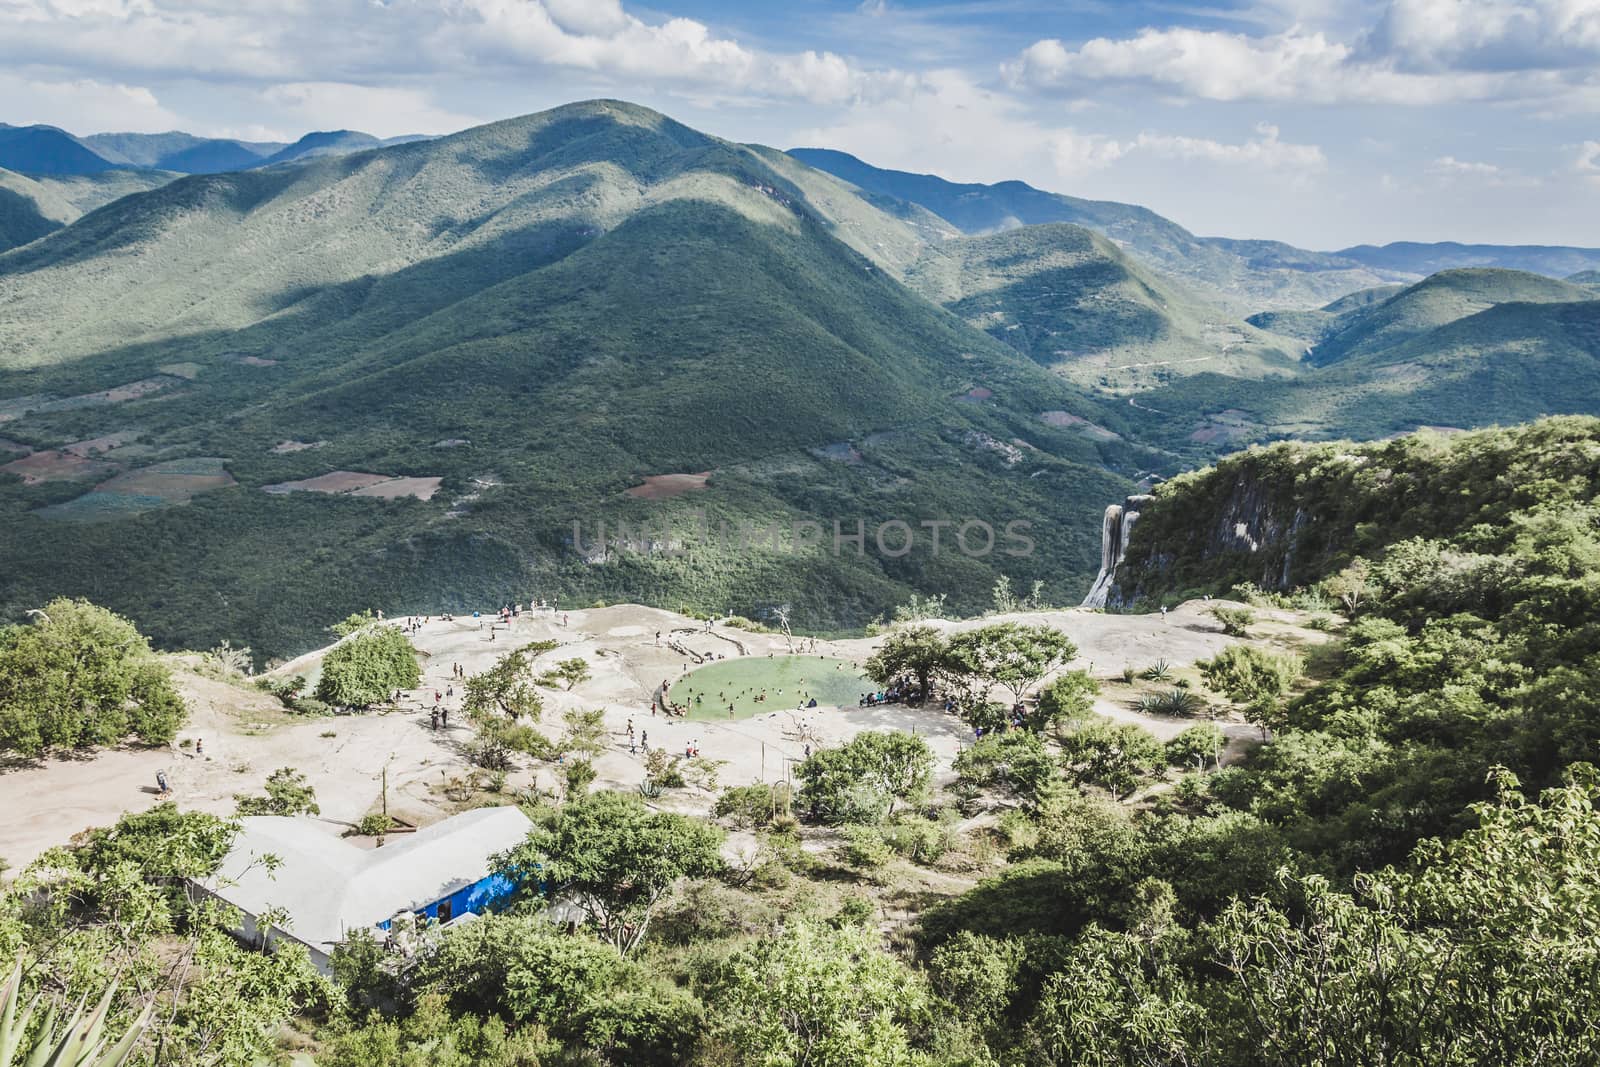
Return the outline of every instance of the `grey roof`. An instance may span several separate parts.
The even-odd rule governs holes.
[[[490,857],[523,842],[533,825],[515,806],[469,810],[411,834],[391,836],[386,846],[368,851],[328,833],[317,823],[307,819],[271,816],[246,817],[227,857],[216,873],[198,884],[253,918],[272,908],[288,912],[287,933],[324,953],[353,929],[373,926],[400,913],[420,909],[490,875]],[[282,862],[270,872],[261,858],[269,853]]]

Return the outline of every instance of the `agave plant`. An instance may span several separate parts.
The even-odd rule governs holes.
[[[37,995],[18,1012],[22,980],[22,965],[19,959],[0,993],[0,1067],[119,1067],[126,1062],[150,1021],[152,1008],[148,1005],[115,1041],[106,1031],[106,1023],[116,990],[115,982],[105,992],[96,1006],[85,1014],[85,1002],[80,1003],[63,1030],[57,1035],[54,1003],[47,1007],[31,1044],[25,1050],[22,1045],[41,997]]]
[[[1141,673],[1141,677],[1147,680],[1164,682],[1170,680],[1172,676],[1171,666],[1166,660],[1161,659]]]
[[[663,786],[653,778],[647,778],[639,783],[638,789],[641,796],[647,800],[659,799],[663,794]]]
[[[1138,700],[1137,707],[1140,713],[1187,717],[1195,714],[1204,707],[1204,700],[1197,695],[1183,689],[1175,688],[1164,692],[1142,694]]]

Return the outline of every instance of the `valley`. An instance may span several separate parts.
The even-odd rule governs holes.
[[[0,1067],[1596,1067],[1600,1062],[1600,477],[1600,0],[1374,0],[1365,4],[619,0],[0,0],[0,812]]]
[[[987,192],[873,170],[856,161],[731,144],[630,104],[601,100],[427,140],[375,148],[355,137],[310,138],[297,158],[250,170],[176,177],[76,218],[61,183],[156,180],[152,169],[27,178],[61,227],[0,256],[0,423],[0,534],[18,565],[0,577],[0,606],[10,613],[62,590],[97,597],[137,616],[165,646],[206,646],[226,631],[270,658],[301,652],[314,634],[308,619],[383,601],[393,610],[464,606],[536,584],[578,602],[627,599],[761,616],[787,602],[803,624],[832,633],[859,628],[913,592],[941,590],[964,612],[983,606],[997,577],[1072,603],[1092,579],[1103,503],[1236,447],[1283,437],[1362,437],[1597,409],[1588,288],[1502,268],[1446,271],[1411,285],[1322,260],[1260,273],[1152,213],[1008,187]],[[1032,521],[1037,551],[1017,559],[823,552],[807,558],[712,548],[589,558],[571,543],[574,523],[820,525],[840,535],[862,524]],[[1291,306],[1315,285],[1333,304],[1237,317],[1243,302]],[[1304,280],[1271,296],[1269,278],[1298,269]],[[1225,295],[1201,278],[1250,278]]]

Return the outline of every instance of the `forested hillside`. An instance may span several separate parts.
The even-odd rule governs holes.
[[[98,597],[145,620],[162,643],[208,645],[229,630],[266,655],[300,651],[317,633],[313,618],[383,603],[393,610],[527,599],[529,593],[736,608],[755,616],[787,601],[810,626],[860,626],[916,589],[939,588],[970,608],[985,601],[1002,560],[953,553],[876,554],[869,540],[880,522],[1034,522],[1038,552],[1004,564],[1069,601],[1097,558],[1097,519],[1077,502],[1120,494],[1151,458],[1119,436],[1124,415],[907,290],[893,275],[924,241],[911,222],[876,211],[815,170],[793,182],[761,152],[724,142],[632,105],[601,101],[484,127],[435,141],[236,174],[192,177],[119,201],[0,259],[0,413],[17,477],[0,483],[0,532],[18,563],[0,578],[0,602],[16,611],[63,590]],[[593,554],[602,523],[623,520],[692,541],[689,553]],[[743,523],[786,529],[803,520],[826,532],[815,552],[738,549]],[[867,551],[833,552],[834,525],[868,531]],[[706,540],[726,520],[733,548]],[[687,486],[658,493],[656,476]]]
[[[631,656],[669,664],[682,652],[615,629],[604,611],[588,636],[558,621],[501,623],[507,636],[538,626],[606,653],[538,664],[567,641],[535,641],[497,655],[478,637],[461,704],[473,740],[445,759],[472,762],[440,790],[455,811],[516,803],[533,822],[527,837],[492,860],[512,891],[508,909],[469,922],[349,936],[321,976],[292,939],[268,956],[232,940],[227,915],[175,887],[216,870],[239,828],[233,819],[161,803],[47,853],[0,892],[0,949],[34,959],[17,988],[101,995],[110,965],[146,980],[106,994],[106,1021],[176,1067],[241,1067],[291,1052],[324,1067],[534,1065],[906,1064],[921,1067],[1270,1067],[1378,1061],[1393,1067],[1584,1066],[1600,1055],[1600,952],[1593,935],[1600,918],[1600,628],[1590,616],[1600,581],[1600,419],[1561,419],[1469,436],[1255,450],[1159,488],[1132,536],[1127,581],[1187,581],[1218,599],[1140,618],[1037,610],[952,623],[912,600],[873,642],[861,670],[895,695],[882,706],[819,711],[832,738],[811,740],[781,780],[719,781],[723,760],[661,742],[690,734],[630,703],[668,688],[627,682]],[[77,754],[131,730],[159,702],[158,736],[170,737],[186,710],[127,622],[61,601],[27,626],[0,632],[0,712],[39,696],[3,682],[24,675],[57,688],[80,674],[69,651],[92,656],[108,684],[144,677],[161,685],[99,706]],[[405,630],[360,615],[333,627],[347,639],[324,654],[320,695],[400,656],[411,687],[420,669]],[[324,718],[285,671],[256,683],[325,740],[375,725],[416,731],[407,714]],[[268,777],[265,796],[238,793],[236,816],[318,811],[307,777],[287,766]],[[747,653],[729,660],[764,671],[794,638],[724,618]],[[1236,580],[1286,545],[1303,554],[1279,593]],[[226,646],[195,663],[216,683],[248,684]],[[243,752],[268,728],[259,709],[223,741]],[[1200,552],[1207,530],[1234,530],[1257,544]],[[706,720],[680,724],[731,750],[738,731]],[[601,765],[639,776],[635,787],[590,789]],[[679,641],[723,639],[662,611]],[[628,707],[585,711],[597,692],[628,693]],[[386,833],[388,807],[360,820],[357,835]],[[575,901],[570,929],[544,910]],[[636,753],[634,718],[657,744]],[[386,708],[389,684],[356,700]],[[453,622],[429,631],[463,649]],[[995,607],[1018,607],[1002,584]]]

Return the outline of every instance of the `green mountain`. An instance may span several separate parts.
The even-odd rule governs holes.
[[[858,625],[920,589],[980,607],[999,572],[1070,600],[1098,561],[1099,519],[1077,503],[1123,493],[1155,457],[1123,440],[1126,407],[1094,402],[1036,363],[917,296],[893,276],[922,240],[911,223],[872,208],[835,180],[768,151],[719,141],[634,105],[596,101],[399,147],[224,175],[189,177],[116,202],[0,259],[0,433],[34,453],[0,487],[0,538],[12,563],[0,577],[0,611],[15,611],[50,590],[87,593],[137,615],[169,643],[203,646],[224,632],[245,636],[260,654],[280,654],[312,643],[325,619],[374,604],[396,612],[550,596],[648,599],[757,613],[785,600],[812,626]],[[922,547],[907,556],[879,552],[869,539],[880,522],[959,523],[1032,520],[1037,548],[1030,556],[978,555]],[[705,542],[700,516],[712,527],[817,521],[827,543],[804,552]],[[600,522],[668,523],[649,554],[596,550]],[[845,540],[862,523],[868,550]]]
[[[1600,270],[1587,270],[1568,276],[1565,280],[1570,284],[1577,285],[1591,290],[1600,289]]]
[[[1342,249],[1332,254],[1380,270],[1426,275],[1457,268],[1480,267],[1525,271],[1555,277],[1565,277],[1579,271],[1600,269],[1600,249],[1563,246],[1509,246],[1442,242],[1434,243],[1396,242],[1381,246],[1363,245]]]
[[[184,173],[215,173],[244,169],[260,164],[264,158],[286,147],[283,143],[241,141],[232,139],[206,138],[178,131],[159,134],[122,133],[94,134],[81,138],[82,142],[107,159],[132,166]]]
[[[80,214],[52,190],[25,176],[6,170],[0,170],[0,252],[26,243],[60,228]]]
[[[1308,348],[1348,323],[1351,315],[1393,297],[1408,287],[1399,283],[1356,291],[1317,309],[1299,310],[1292,309],[1262,312],[1247,318],[1246,322],[1262,330],[1308,342]]]
[[[1600,414],[1600,302],[1591,290],[1521,272],[1470,270],[1445,272],[1379,302],[1347,307],[1312,351],[1312,361],[1294,377],[1254,381],[1204,374],[1138,395],[1139,437],[1175,450],[1209,447],[1219,425],[1229,427],[1228,442],[1234,444],[1282,437],[1379,438],[1425,426],[1472,428],[1532,419],[1548,414]]]
[[[277,151],[263,154],[263,158],[251,165],[267,166],[304,160],[417,142],[430,139],[422,135],[406,135],[385,139],[357,131],[341,130],[308,133],[293,144],[279,147]]]
[[[1530,273],[1493,269],[1461,269],[1441,272],[1382,301],[1346,304],[1340,312],[1328,309],[1335,319],[1334,326],[1314,348],[1311,358],[1314,363],[1327,364],[1391,347],[1499,304],[1515,302],[1551,303],[1590,299],[1591,294],[1579,286]]]
[[[1212,305],[1138,264],[1107,238],[1079,226],[1058,223],[1025,226],[988,235],[948,240],[930,245],[908,274],[908,284],[977,327],[1082,386],[1121,392],[1205,370],[1245,378],[1292,371],[1297,358],[1288,345],[1228,316]]]
[[[1017,180],[994,184],[956,183],[934,176],[875,168],[844,152],[798,147],[789,154],[857,186],[867,195],[892,198],[920,205],[968,234],[981,234],[1023,226],[1066,221],[1102,233],[1147,265],[1184,281],[1241,315],[1270,307],[1313,307],[1350,292],[1399,278],[1326,254],[1294,250],[1291,258],[1284,253],[1290,246],[1269,242],[1239,242],[1198,237],[1178,224],[1142,207],[1114,202],[1087,200],[1039,190]]]
[[[168,172],[136,170],[112,170],[90,175],[28,176],[0,169],[0,253],[61,228],[87,212],[126,195],[158,187],[177,176]]]
[[[0,167],[32,175],[61,175],[94,174],[111,169],[117,165],[98,154],[72,135],[56,127],[41,125],[21,127],[0,123]]]

